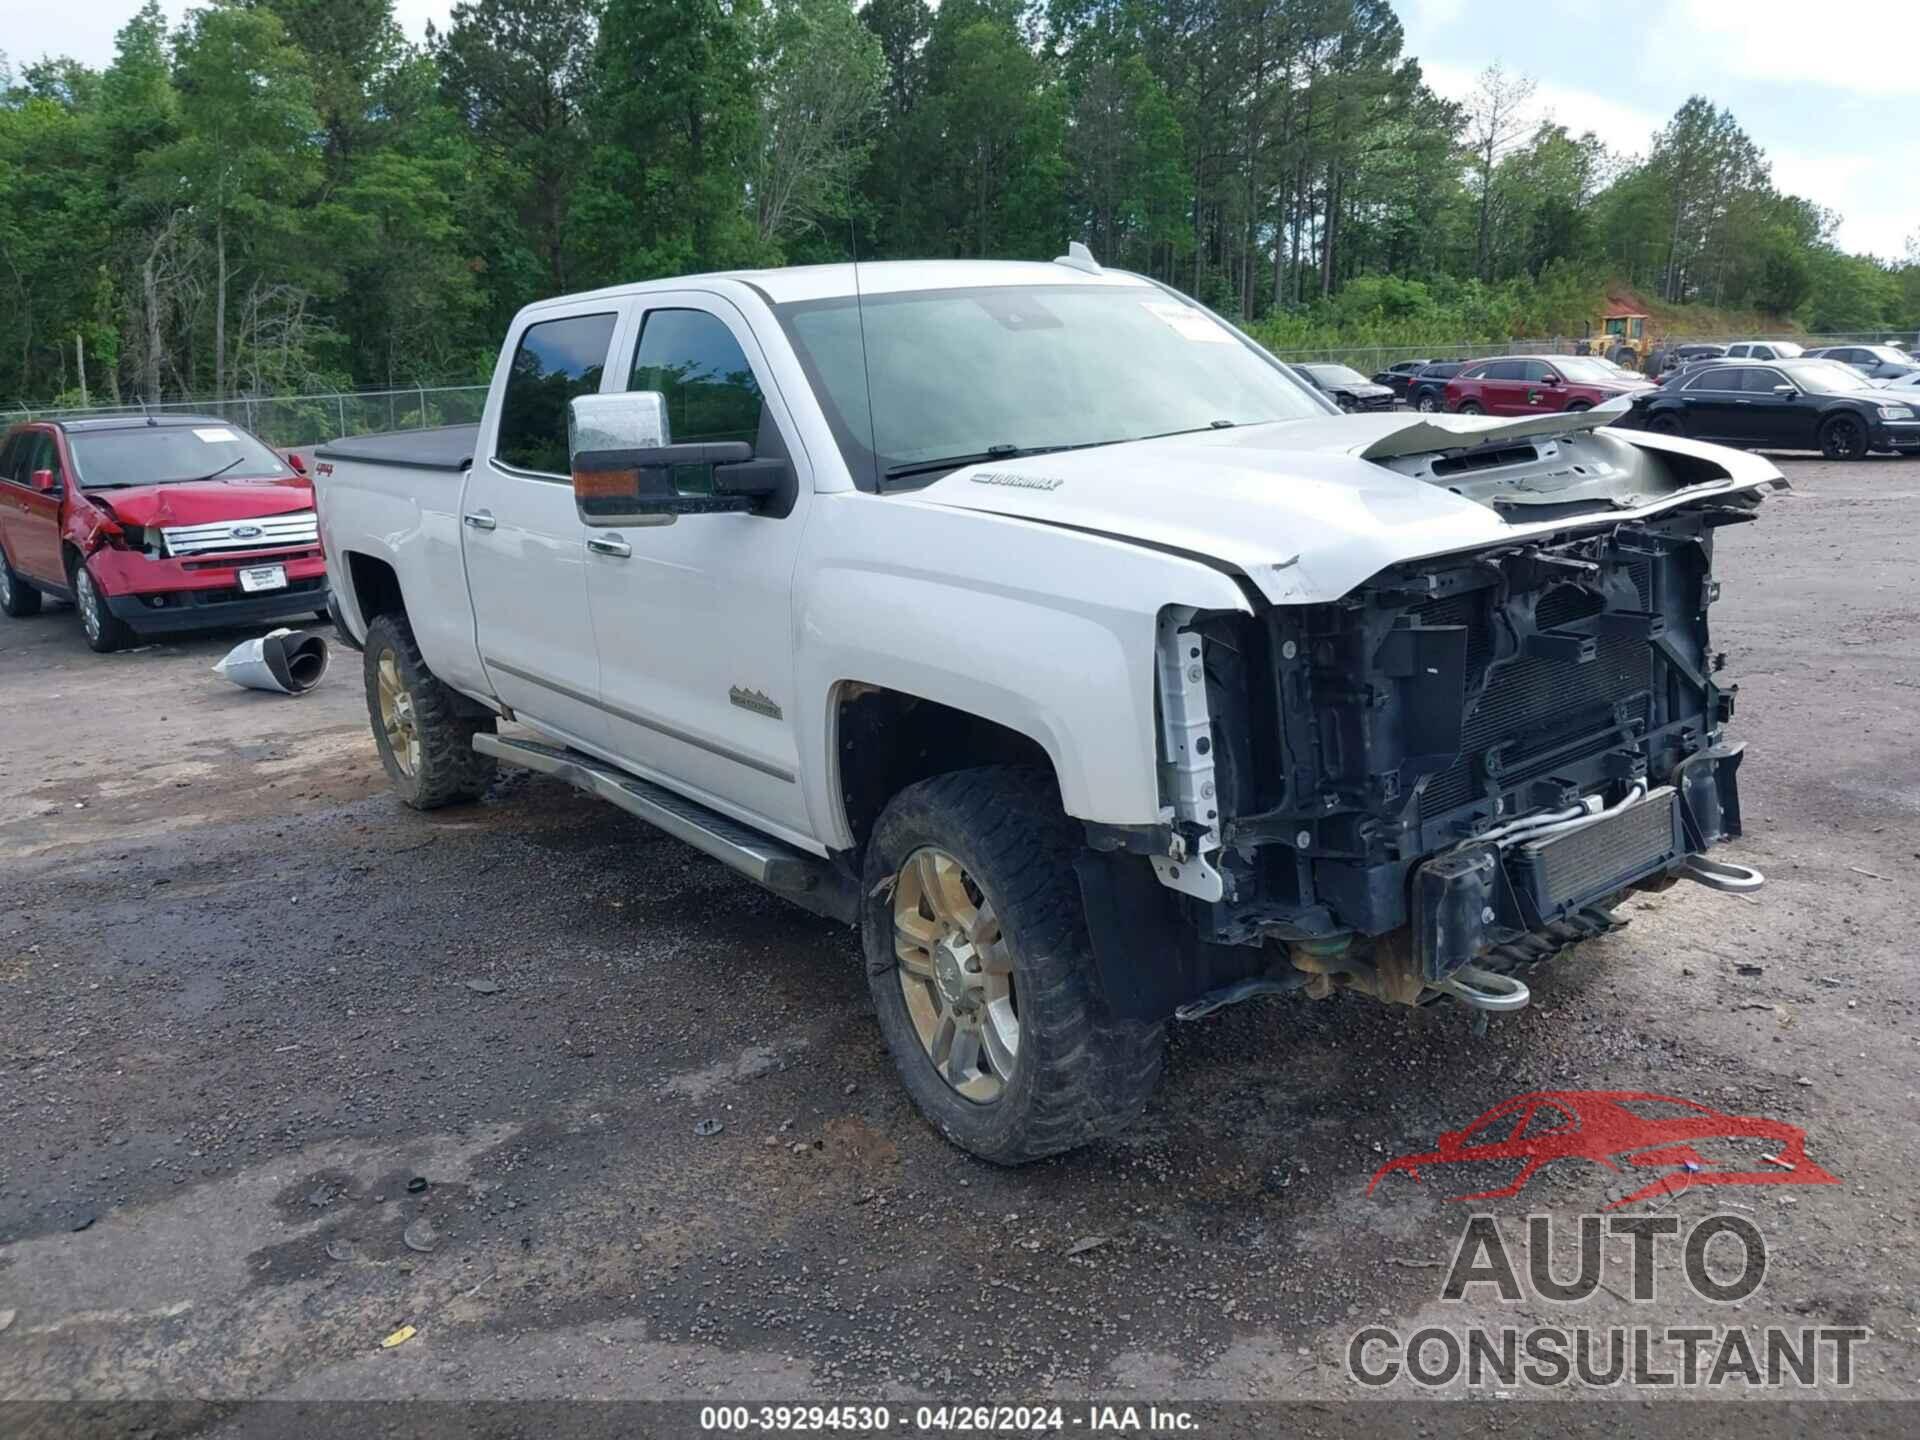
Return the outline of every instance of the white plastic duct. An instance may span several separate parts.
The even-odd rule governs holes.
[[[236,646],[212,668],[214,672],[244,687],[286,694],[300,694],[312,688],[324,676],[329,664],[329,651],[321,636],[282,628]]]

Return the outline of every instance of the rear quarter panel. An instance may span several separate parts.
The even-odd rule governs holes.
[[[354,586],[352,556],[359,555],[388,564],[398,578],[411,625],[428,666],[441,680],[470,695],[491,694],[480,661],[462,554],[459,513],[467,472],[380,464],[335,458],[316,460],[312,468],[331,585],[340,620],[362,642],[371,618]]]

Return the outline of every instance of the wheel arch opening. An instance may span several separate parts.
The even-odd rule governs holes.
[[[1035,738],[987,718],[895,689],[846,680],[835,688],[832,712],[834,729],[836,796],[857,850],[863,849],[878,817],[890,799],[908,786],[940,774],[987,765],[1015,765],[1041,769],[1058,785],[1058,775],[1048,751]]]
[[[360,552],[348,551],[344,556],[354,599],[364,626],[371,623],[377,616],[387,613],[407,614],[404,597],[397,574],[389,562]]]

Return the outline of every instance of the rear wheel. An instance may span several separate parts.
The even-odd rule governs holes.
[[[1651,418],[1647,423],[1647,429],[1653,433],[1672,436],[1679,436],[1685,434],[1680,420],[1670,414],[1659,414]]]
[[[16,575],[12,570],[3,549],[0,549],[0,612],[14,618],[27,618],[39,613],[42,603],[41,593]]]
[[[1440,408],[1439,398],[1431,392],[1423,392],[1416,397],[1413,408],[1422,413],[1436,413]]]
[[[1044,774],[997,766],[956,772],[911,785],[888,803],[866,848],[862,939],[878,1021],[909,1094],[935,1128],[975,1156],[1000,1164],[1018,1164],[1065,1151],[1126,1128],[1144,1107],[1161,1073],[1163,1026],[1109,1018],[1100,998],[1072,860],[1080,842]]]
[[[1468,400],[1461,402],[1457,409],[1457,413],[1469,415],[1480,415],[1485,413],[1483,406],[1475,401]]]
[[[1825,423],[1820,432],[1821,449],[1827,459],[1844,461],[1864,458],[1868,450],[1866,425],[1859,417],[1849,414],[1841,414],[1833,417]]]
[[[95,580],[88,566],[83,562],[75,567],[74,578],[75,601],[89,647],[99,653],[111,653],[126,647],[134,640],[134,631],[111,613],[104,593]]]
[[[378,750],[392,783],[406,804],[421,811],[480,798],[493,778],[496,768],[492,757],[479,754],[471,747],[474,735],[496,730],[494,717],[467,715],[460,697],[427,669],[406,618],[391,613],[378,616],[369,627],[362,659],[367,701]]]

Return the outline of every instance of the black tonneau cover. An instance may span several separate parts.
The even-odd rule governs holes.
[[[469,424],[420,430],[374,434],[335,439],[314,450],[315,458],[458,472],[470,466],[474,453],[479,425]]]

